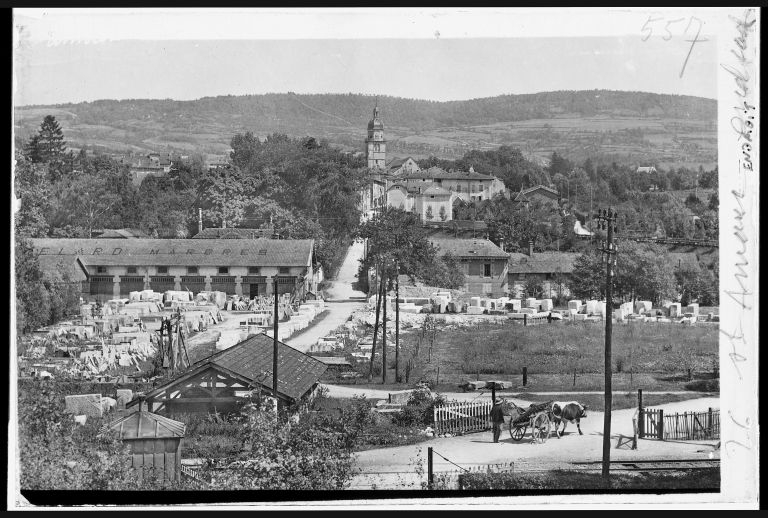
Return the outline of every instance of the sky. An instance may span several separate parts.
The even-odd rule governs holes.
[[[207,96],[276,93],[364,93],[442,101],[559,90],[606,89],[717,97],[716,37],[690,44],[699,26],[690,13],[592,10],[425,10],[397,9],[371,10],[311,9],[284,11],[271,10],[131,9],[99,10],[65,9],[15,9],[14,14],[14,105],[73,103],[100,99],[163,98],[189,100]],[[706,39],[706,11],[702,17],[700,40]],[[670,25],[670,33],[663,32],[667,20],[679,20]]]

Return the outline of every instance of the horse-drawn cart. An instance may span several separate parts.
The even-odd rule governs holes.
[[[549,437],[552,424],[552,401],[544,403],[536,404],[531,404],[528,409],[524,409],[510,402],[512,408],[510,413],[509,426],[510,435],[513,440],[517,441],[521,441],[530,426],[531,430],[531,436],[532,442],[539,443],[545,442]]]

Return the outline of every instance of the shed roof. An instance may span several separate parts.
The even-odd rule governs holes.
[[[138,229],[122,228],[124,229],[105,229],[98,237],[99,239],[116,238],[149,238],[150,236],[146,233]]]
[[[205,266],[306,266],[310,264],[314,241],[310,239],[296,240],[246,239],[236,240],[224,239],[197,240],[193,239],[70,239],[41,238],[30,240],[39,258],[50,256],[63,256],[78,257],[85,266],[108,266],[115,265],[144,266],[171,266],[182,265]]]
[[[527,199],[530,194],[534,194],[539,193],[551,198],[555,199],[559,198],[559,193],[557,190],[547,187],[543,185],[539,185],[526,189],[524,189],[519,192],[515,198],[515,201],[519,201],[525,199]]]
[[[261,228],[257,229],[249,228],[223,228],[213,227],[204,229],[191,237],[194,239],[255,239],[262,238],[266,236],[271,236],[274,232],[274,228]]]
[[[314,358],[329,366],[347,366],[352,365],[343,357],[316,356]]]
[[[104,425],[101,429],[101,434],[109,430],[118,430],[121,439],[167,438],[184,438],[186,426],[183,422],[176,421],[160,415],[141,410],[137,411],[124,416]]]
[[[572,273],[574,261],[579,254],[571,252],[553,252],[551,253],[534,253],[531,257],[523,253],[511,253],[508,262],[508,273],[512,274],[529,273],[562,273],[567,274]]]
[[[430,237],[430,242],[439,249],[438,255],[443,255],[448,252],[457,257],[464,258],[478,258],[507,259],[509,255],[489,240],[485,239],[439,238]]]
[[[209,365],[219,366],[247,379],[254,381],[264,373],[265,377],[260,383],[271,389],[272,383],[273,338],[262,333],[253,336],[229,348],[214,354],[195,363],[194,367]],[[278,393],[296,400],[310,390],[327,368],[324,363],[293,348],[282,342],[278,341]]]

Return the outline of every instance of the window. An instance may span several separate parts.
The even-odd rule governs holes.
[[[459,193],[461,192],[461,186],[462,185],[458,184],[456,186],[456,192]]]
[[[157,269],[157,273],[160,274],[167,274],[168,272],[168,267],[166,266],[158,266]]]
[[[492,287],[492,283],[483,283],[482,291],[487,295],[492,295],[493,290]]]
[[[484,269],[483,276],[486,277],[491,277],[491,264],[489,263],[485,263],[484,265]]]
[[[229,274],[229,268],[227,267],[218,267],[218,273],[221,274]]]
[[[128,267],[127,269],[127,273],[130,274],[136,274],[137,272],[137,268],[135,267]]]
[[[191,267],[187,267],[187,273],[191,275],[195,275],[198,274],[198,267],[194,266],[189,266]]]
[[[258,275],[259,273],[259,267],[251,266],[252,267],[248,267],[248,272],[249,274]]]
[[[279,267],[279,274],[289,274],[290,272],[290,271],[289,267]]]
[[[98,266],[97,269],[97,273],[106,273],[106,267],[104,266]]]

